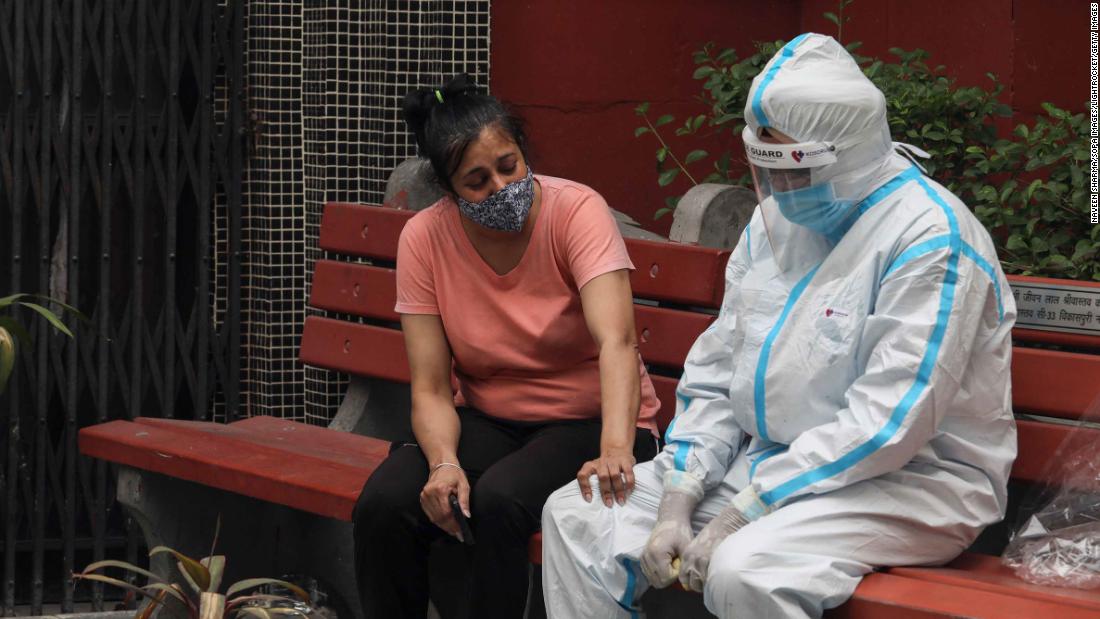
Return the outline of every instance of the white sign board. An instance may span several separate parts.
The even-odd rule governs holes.
[[[1017,315],[1016,326],[1026,328],[1071,333],[1100,335],[1100,288],[1057,284],[1012,282],[1011,286],[1017,306]]]

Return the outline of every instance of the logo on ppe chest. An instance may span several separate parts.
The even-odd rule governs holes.
[[[804,155],[803,151],[794,151],[791,153],[791,157],[796,161],[794,162],[801,162],[802,158],[804,157]]]

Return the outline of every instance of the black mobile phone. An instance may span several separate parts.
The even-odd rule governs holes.
[[[467,545],[474,545],[474,537],[470,526],[468,520],[462,510],[456,495],[452,494],[449,499],[450,504],[453,515],[460,528],[464,543]]]

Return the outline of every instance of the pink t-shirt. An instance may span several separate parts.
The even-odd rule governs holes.
[[[397,264],[397,313],[440,315],[455,360],[456,406],[470,406],[495,417],[524,421],[538,421],[591,418],[601,415],[598,350],[584,320],[579,289],[597,275],[633,267],[613,217],[603,198],[586,186],[563,179],[535,175],[542,188],[541,207],[527,248],[516,268],[499,276],[479,255],[462,228],[457,205],[448,196],[409,220],[400,237]],[[650,378],[639,355],[641,398],[638,426],[655,430],[655,414],[659,406]]]

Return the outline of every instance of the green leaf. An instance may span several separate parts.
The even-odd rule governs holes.
[[[1063,120],[1069,117],[1069,113],[1065,110],[1063,110],[1054,105],[1049,102],[1042,102],[1041,106],[1048,115],[1057,119]]]
[[[835,25],[839,26],[840,23],[837,15],[831,12],[825,12],[823,15],[824,17]]]
[[[33,310],[46,318],[54,328],[60,331],[72,339],[73,334],[69,328],[52,312],[46,308],[38,304],[19,300],[18,304]]]
[[[678,176],[680,170],[677,166],[664,171],[659,175],[658,182],[659,186],[664,187],[672,183],[674,179]]]
[[[31,296],[25,293],[19,293],[0,298],[0,310],[10,305],[18,299]]]
[[[1043,181],[1040,179],[1036,179],[1031,183],[1025,191],[1025,200],[1030,202],[1034,193],[1038,189],[1043,185]]]
[[[60,307],[65,310],[71,313],[79,320],[83,322],[90,322],[90,319],[84,314],[74,307],[47,295],[37,294],[20,294],[12,296],[19,297],[26,297],[38,299]],[[2,303],[0,303],[0,307],[4,307]]]
[[[649,132],[651,130],[647,127],[643,126],[641,127],[637,127],[634,132],[634,136],[637,138],[644,134]]]
[[[310,603],[310,597],[303,589],[296,585],[282,580],[267,578],[254,578],[240,581],[229,587],[226,593],[226,597],[229,598],[242,591],[266,585],[276,585],[287,589],[291,591],[307,604]]]
[[[687,165],[706,157],[708,155],[707,151],[703,150],[693,150],[687,154],[684,160],[684,164]]]
[[[1028,249],[1028,245],[1021,234],[1011,234],[1008,240],[1006,246],[1008,250],[1013,251]]]
[[[150,619],[158,604],[162,603],[166,594],[162,592],[147,601],[145,605],[134,618],[136,619]]]
[[[99,574],[79,574],[73,574],[73,580],[85,580],[107,584],[120,588],[150,599],[156,599],[150,593],[143,588],[137,586],[119,579]]]
[[[1100,244],[1098,244],[1086,239],[1080,239],[1077,244],[1073,255],[1070,260],[1074,263],[1078,263],[1095,255],[1100,251]]]
[[[0,316],[0,327],[4,328],[12,335],[16,338],[16,342],[25,345],[30,344],[32,340],[30,335],[23,326],[18,323],[15,319],[9,316]]]
[[[674,120],[674,116],[670,114],[666,114],[659,117],[654,124],[655,128],[671,122]]]
[[[1037,217],[1033,217],[1028,220],[1025,228],[1027,235],[1033,235],[1035,227],[1039,222],[1041,220]]]
[[[107,567],[114,567],[122,569],[142,575],[153,582],[162,583],[166,581],[163,578],[152,572],[127,562],[115,560],[102,560],[89,565],[84,569],[84,573],[92,572]]]
[[[209,569],[210,579],[209,591],[213,592],[217,592],[220,587],[226,563],[226,557],[223,555],[216,555],[204,558],[199,562]]]
[[[1072,266],[1069,261],[1065,256],[1058,254],[1050,255],[1045,261],[1047,268],[1056,269],[1054,270],[1063,271]]]
[[[187,571],[182,562],[177,561],[176,564],[186,583],[190,586],[192,590],[199,594],[209,591],[207,588],[201,587]]]
[[[673,211],[675,209],[664,207],[662,207],[655,212],[653,219],[656,220]]]
[[[736,50],[732,48],[726,48],[716,57],[716,62],[723,65],[730,64],[736,61],[737,57]]]
[[[0,394],[4,393],[9,378],[14,368],[16,353],[14,340],[11,334],[4,328],[0,326]]]
[[[656,158],[659,163],[663,163],[667,157],[668,149],[662,146],[657,149],[656,154]]]
[[[640,116],[644,116],[648,112],[649,106],[649,102],[644,102],[640,104],[635,108],[635,113]]]
[[[142,587],[146,590],[151,591],[159,591],[172,596],[183,604],[188,605],[188,600],[186,599],[178,585],[173,585],[162,583],[153,583]]]
[[[705,65],[699,67],[694,71],[693,75],[693,79],[703,79],[711,75],[715,72],[715,68],[711,66]]]
[[[210,576],[209,572],[205,566],[191,558],[173,549],[163,546],[157,546],[150,550],[149,555],[151,557],[157,554],[168,553],[172,554],[180,562],[183,571],[192,580],[194,585],[200,589],[200,593],[209,591],[210,580]]]
[[[664,202],[669,208],[674,209],[677,207],[679,202],[682,198],[682,196],[670,196],[665,198]]]

